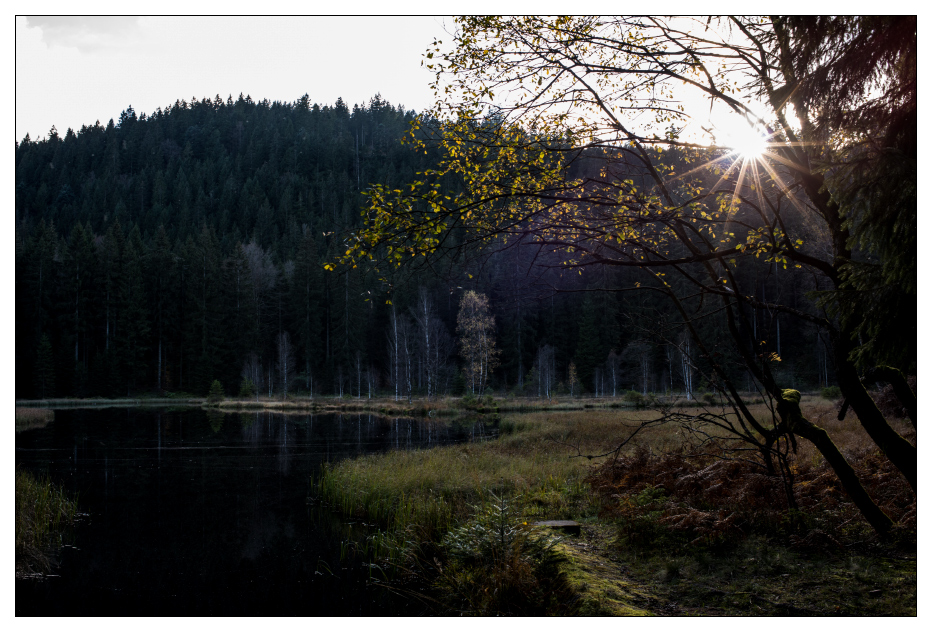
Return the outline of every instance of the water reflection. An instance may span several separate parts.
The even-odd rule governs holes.
[[[16,581],[16,614],[119,615],[263,615],[288,614],[321,615],[417,613],[398,600],[366,586],[364,570],[340,567],[339,544],[344,536],[344,520],[307,500],[312,494],[312,480],[325,462],[378,451],[419,448],[489,436],[490,429],[474,421],[459,424],[427,419],[387,418],[366,414],[320,415],[281,415],[264,411],[234,414],[199,410],[111,409],[57,411],[55,421],[47,427],[16,434],[16,466],[49,475],[80,497],[80,508],[90,516],[75,528],[76,547],[63,550],[59,576],[40,582]]]

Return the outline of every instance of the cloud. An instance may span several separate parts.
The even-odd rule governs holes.
[[[49,48],[53,45],[76,48],[82,52],[95,52],[102,49],[116,47],[133,40],[139,29],[139,17],[115,16],[27,16],[27,26],[39,28],[42,33],[42,40]]]

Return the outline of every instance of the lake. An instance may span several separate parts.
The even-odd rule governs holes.
[[[368,570],[359,562],[340,561],[340,546],[352,528],[369,528],[321,507],[314,499],[314,481],[324,463],[392,449],[416,449],[487,438],[495,431],[482,423],[382,417],[366,414],[286,415],[261,412],[227,414],[199,409],[57,409],[55,420],[46,427],[16,434],[16,466],[38,474],[46,474],[77,497],[82,516],[68,537],[50,578],[16,580],[16,616],[296,615],[313,616],[420,614],[419,606],[367,584]]]

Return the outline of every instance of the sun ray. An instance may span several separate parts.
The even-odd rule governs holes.
[[[793,204],[800,212],[806,212],[806,207],[797,197],[793,191],[792,188],[785,184],[776,171],[769,165],[765,163],[761,163],[770,178],[777,184],[779,188],[785,192]]]

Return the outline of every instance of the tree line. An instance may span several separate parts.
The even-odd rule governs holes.
[[[507,250],[490,259],[450,258],[388,281],[364,265],[328,270],[324,265],[343,253],[345,231],[358,225],[369,182],[397,187],[437,161],[437,152],[417,153],[398,141],[414,122],[429,131],[431,122],[375,96],[368,104],[321,106],[304,97],[291,104],[239,98],[179,101],[148,116],[127,108],[116,121],[16,143],[16,397],[115,396],[153,392],[205,393],[216,379],[227,393],[425,396],[488,390],[543,397],[561,393],[619,396],[623,391],[693,393],[710,386],[709,356],[700,353],[668,303],[622,290],[644,280],[634,269],[594,266],[572,275],[554,267],[541,272],[536,264],[557,262],[554,254]],[[753,312],[754,335],[782,360],[778,369],[799,384],[826,386],[834,380],[829,339],[819,330],[762,308]],[[821,289],[818,279],[762,261],[739,271],[758,293],[806,309],[817,309],[807,293]],[[482,332],[460,321],[460,302],[470,290],[488,312]],[[713,312],[699,324],[715,340],[726,324]],[[732,357],[734,378],[752,383],[738,360]],[[462,190],[463,182],[447,179],[448,190]],[[672,165],[683,158],[670,152],[664,159]],[[717,353],[731,353],[725,343]]]

